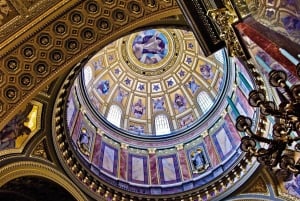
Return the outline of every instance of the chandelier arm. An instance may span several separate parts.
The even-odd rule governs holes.
[[[299,174],[300,170],[298,169],[293,165],[288,165],[287,167],[288,171],[292,172],[294,174]]]
[[[279,149],[277,152],[277,154],[275,158],[274,163],[273,165],[276,166],[279,162],[280,160],[281,162],[281,157],[284,150],[285,149]]]
[[[254,133],[253,132],[250,128],[247,128],[246,131],[247,134],[252,138],[257,141],[262,142],[269,144],[270,144],[274,141],[271,139],[269,139],[258,135]]]
[[[261,153],[256,149],[254,153],[252,154],[257,157],[266,156],[275,152],[277,150],[271,149],[265,150],[265,152],[261,152]]]
[[[300,137],[294,137],[296,138],[291,138],[289,139],[289,143],[296,142],[294,141],[299,141],[300,139]]]
[[[280,110],[277,109],[267,108],[263,106],[261,106],[267,109],[267,113],[268,111],[270,115],[278,118],[282,117],[282,112],[281,114]],[[261,108],[260,108],[261,110],[263,109]]]
[[[252,147],[248,147],[247,152],[250,153],[251,157],[252,155],[255,156],[257,155],[257,149]]]
[[[286,83],[287,82],[283,82],[283,86],[282,87],[287,94],[291,102],[296,102],[296,100],[294,96],[293,95],[293,94],[290,89]]]
[[[276,108],[272,108],[270,105],[270,103],[271,103],[275,105],[276,104],[272,101],[264,101],[259,103],[259,108],[261,113],[266,116],[269,115],[271,115],[278,118],[282,117],[282,112]]]

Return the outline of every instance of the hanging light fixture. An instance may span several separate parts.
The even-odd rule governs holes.
[[[262,130],[264,130],[264,123],[260,122],[255,133],[251,130],[255,127],[251,125],[256,125],[251,118],[240,115],[236,120],[236,127],[238,131],[248,134],[242,138],[240,147],[243,151],[248,153],[252,156],[257,157],[258,162],[271,168],[279,168],[295,174],[300,174],[300,84],[295,85],[290,87],[287,83],[287,74],[281,70],[272,70],[265,66],[269,71],[269,82],[272,87],[282,88],[282,90],[276,89],[280,98],[281,102],[277,107],[276,102],[267,100],[266,93],[263,89],[253,90],[250,92],[248,102],[253,107],[258,107],[264,121],[269,115],[273,125],[272,134],[264,136]],[[250,66],[247,58],[250,56],[241,44],[239,36],[237,38],[233,25],[243,18],[240,11],[243,11],[243,1],[224,0],[219,2],[217,8],[212,8],[207,11],[207,15],[210,19],[218,28],[220,39],[225,41],[229,55],[237,57],[244,61]],[[300,62],[284,49],[280,48],[277,50],[298,68],[295,69],[300,78]],[[238,115],[238,111],[229,96],[227,100],[232,109],[233,113]],[[188,4],[179,3],[180,7],[188,7]],[[258,72],[252,72],[254,77],[258,76]],[[199,35],[197,29],[194,34]],[[262,81],[256,80],[257,84]],[[189,21],[192,27],[194,24]],[[194,1],[198,3],[201,1]],[[252,88],[250,86],[246,88]]]
[[[269,72],[269,82],[272,87],[282,88],[284,92],[283,93],[277,90],[279,96],[282,102],[277,106],[274,101],[268,101],[265,92],[261,90],[252,90],[249,94],[248,102],[253,107],[259,107],[261,115],[268,116],[272,116],[274,120],[272,135],[269,137],[262,136],[259,128],[255,134],[252,130],[251,131],[253,122],[250,118],[240,115],[236,121],[236,127],[238,131],[247,133],[247,135],[242,138],[240,147],[244,152],[248,152],[252,156],[256,156],[258,162],[271,168],[279,167],[292,173],[296,174],[300,173],[300,156],[297,157],[297,151],[300,155],[300,84],[289,87],[287,83],[287,75],[284,71],[278,70],[273,70]],[[261,146],[263,142],[267,146],[261,147]]]

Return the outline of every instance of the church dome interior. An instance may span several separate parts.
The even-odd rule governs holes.
[[[300,115],[297,110],[300,106],[299,90],[300,62],[300,9],[298,0],[213,0],[78,0],[30,0],[14,1],[0,0],[0,200],[22,200],[137,201],[267,201],[292,201],[300,199],[300,139],[299,128]]]
[[[123,190],[149,195],[167,195],[202,188],[208,184],[212,185],[229,172],[235,169],[236,165],[243,162],[243,154],[238,147],[241,136],[234,127],[234,119],[238,114],[237,110],[257,120],[257,115],[254,109],[249,107],[245,95],[254,85],[252,78],[247,69],[240,64],[239,68],[233,65],[234,61],[229,57],[225,48],[208,57],[205,56],[194,35],[189,29],[180,27],[150,27],[142,30],[138,30],[107,45],[86,61],[74,81],[67,99],[67,106],[65,110],[67,119],[66,124],[72,146],[72,150],[82,161],[86,169],[94,178]],[[241,173],[240,177],[247,177],[246,173]],[[250,165],[246,169],[255,169]]]

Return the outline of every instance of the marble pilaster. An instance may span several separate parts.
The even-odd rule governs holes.
[[[150,172],[150,180],[152,185],[158,184],[158,174],[157,157],[155,151],[155,149],[150,149],[148,150],[149,152],[149,156]]]
[[[189,169],[188,162],[188,158],[186,156],[185,152],[183,148],[183,145],[180,145],[176,146],[176,147],[178,151],[178,156],[181,169],[182,175],[182,177],[184,181],[189,180],[191,179],[191,175]]]
[[[93,153],[92,158],[92,162],[95,166],[99,166],[100,162],[101,147],[102,137],[102,133],[99,133],[98,130],[95,138]]]
[[[127,180],[127,171],[128,167],[127,169],[128,163],[128,151],[127,149],[128,145],[122,143],[121,145],[120,162],[119,169],[120,167],[119,173],[120,171],[120,179]]]
[[[297,76],[296,71],[296,66],[281,54],[279,50],[280,46],[273,42],[272,39],[267,38],[249,25],[245,23],[238,23],[235,27],[242,35],[244,34],[260,47],[274,59],[289,71],[294,75]]]

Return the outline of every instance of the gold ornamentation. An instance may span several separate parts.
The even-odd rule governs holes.
[[[29,121],[29,117],[28,116],[31,111],[33,107],[31,103],[27,105],[26,109],[18,114],[1,130],[0,135],[0,150],[6,149],[9,148],[15,148],[16,146],[16,142],[17,138],[24,135],[25,133],[27,136],[32,132],[31,128],[27,125],[24,123]]]
[[[156,150],[156,148],[149,148],[148,150],[149,154],[155,154]]]
[[[4,24],[3,23],[3,20],[10,14],[8,13],[12,11],[9,6],[6,0],[0,0],[0,25]]]
[[[183,144],[178,144],[177,146],[176,144],[176,149],[179,150],[183,150],[184,148]]]
[[[82,165],[72,150],[68,150],[69,144],[70,143],[66,135],[68,134],[61,128],[63,124],[65,105],[60,103],[66,101],[66,92],[76,77],[74,75],[81,69],[77,68],[74,68],[66,79],[64,83],[61,88],[60,92],[58,93],[54,109],[62,112],[56,112],[53,117],[54,119],[54,124],[53,133],[55,141],[55,146],[58,147],[58,156],[62,161],[66,168],[65,170],[69,169],[74,177],[88,188],[89,192],[93,191],[94,194],[89,194],[94,198],[98,200],[105,200],[105,194],[109,199],[113,199],[113,195],[120,192],[120,188],[111,187],[107,188],[107,186],[102,181],[102,180],[93,175],[88,173],[89,171],[86,166]],[[197,198],[207,197],[206,192],[214,192],[218,194],[225,191],[231,187],[234,183],[234,177],[241,177],[244,172],[248,170],[253,167],[246,162],[244,162],[250,158],[245,156],[228,175],[219,179],[218,184],[214,183],[207,186],[203,189],[196,189],[192,192],[199,197]],[[140,197],[135,197],[137,194],[133,192],[122,193],[122,197],[118,200],[130,201],[128,200],[137,200],[142,198]],[[158,150],[155,148],[148,148],[147,150],[149,154],[155,154],[159,155],[163,152],[174,153],[176,149],[167,149]],[[180,195],[176,194],[170,195],[170,199],[179,200],[179,198],[183,200],[188,200],[191,196],[190,192],[186,193],[188,194]],[[199,146],[199,149],[193,150],[195,154],[203,152]],[[106,140],[110,140],[106,137],[102,137]],[[98,129],[97,133],[103,132]],[[129,151],[132,152],[132,148],[131,147]],[[148,199],[152,199],[150,195]],[[83,191],[87,189],[82,188]],[[59,145],[64,144],[61,146]]]
[[[234,2],[236,6],[237,10],[239,13],[240,17],[244,18],[248,16],[250,13],[249,9],[247,5],[246,0],[235,0]]]
[[[41,163],[30,161],[20,161],[22,162],[18,162],[7,165],[0,168],[0,187],[7,183],[8,182],[17,178],[27,176],[36,176],[49,179],[50,180],[58,184],[69,192],[73,195],[76,200],[88,200],[86,197],[74,183],[67,177],[59,171],[47,165]]]
[[[46,151],[46,147],[45,143],[46,144],[45,140],[44,140],[38,144],[35,148],[32,153],[33,156],[40,157],[48,160],[49,157],[48,156]]]
[[[238,20],[237,16],[231,4],[227,3],[225,8],[216,9],[208,11],[208,17],[209,15],[219,28],[220,32],[220,38],[226,42],[226,44],[229,54],[229,56],[244,57],[245,55],[237,37],[232,27],[232,24]]]
[[[268,193],[268,189],[265,182],[264,181],[260,176],[259,178],[257,178],[255,183],[253,183],[255,184],[250,186],[252,186],[247,193],[261,193],[266,194]]]
[[[105,1],[93,1],[98,7],[106,10],[102,12],[98,11],[96,16],[94,12],[85,17],[93,19],[86,22],[82,28],[83,32],[81,34],[78,30],[77,24],[72,24],[71,20],[72,8],[76,8],[78,12],[84,13],[86,8],[85,3],[67,0],[62,0],[56,3],[55,9],[47,9],[43,6],[38,7],[39,3],[35,4],[33,11],[28,18],[25,18],[15,23],[7,24],[7,27],[1,27],[0,34],[0,49],[2,50],[0,54],[1,65],[8,68],[8,62],[13,58],[18,58],[20,50],[34,41],[39,41],[34,46],[36,51],[33,57],[27,58],[18,61],[14,71],[10,71],[3,76],[3,80],[11,79],[17,80],[16,71],[26,70],[33,78],[33,80],[38,80],[38,84],[34,83],[30,85],[29,89],[23,89],[20,83],[14,83],[14,88],[8,88],[9,82],[2,83],[0,79],[1,89],[6,89],[7,94],[11,97],[11,99],[0,97],[0,129],[4,127],[13,116],[18,112],[17,108],[22,106],[32,98],[33,94],[35,94],[56,78],[69,70],[85,55],[89,55],[121,35],[158,19],[170,16],[180,12],[174,0],[166,2],[162,1],[156,3],[154,8],[145,6],[143,8],[143,17],[138,13],[129,13],[127,7],[118,7],[126,16],[126,23],[111,20],[111,14],[106,8],[113,9],[118,6]],[[80,41],[84,40],[76,50],[77,54],[71,51],[68,51],[64,39],[70,36]],[[107,19],[112,29],[103,31],[91,32],[88,30],[93,30],[96,22]],[[25,33],[16,32],[16,27],[20,28],[24,26],[28,20],[34,18],[40,11],[43,8],[45,12],[35,19],[30,21],[28,27],[29,31]],[[55,31],[55,25],[58,23],[64,23],[66,28],[66,35],[57,35]],[[42,39],[43,43],[39,43],[41,34],[48,34],[50,39],[54,34],[57,40],[50,40],[48,42]],[[45,5],[49,7],[49,1],[41,0]],[[90,38],[90,40],[85,40],[86,33]],[[45,59],[47,54],[51,56]],[[155,10],[155,14],[153,14],[152,10]],[[38,22],[40,26],[35,26]],[[9,37],[14,33],[14,37]],[[27,62],[31,64],[23,64]]]

